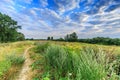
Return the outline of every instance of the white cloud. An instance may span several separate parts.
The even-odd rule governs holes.
[[[13,19],[17,20],[19,25],[21,25],[23,29],[21,30],[20,31],[24,33],[27,38],[47,38],[47,36],[54,36],[54,38],[64,37],[67,34],[73,32],[77,32],[78,36],[81,38],[93,37],[100,36],[111,36],[109,37],[116,35],[120,33],[120,8],[118,8],[109,12],[104,12],[105,8],[107,8],[107,6],[105,5],[100,7],[98,13],[97,13],[93,15],[86,14],[85,11],[79,12],[72,11],[73,9],[80,8],[79,3],[81,1],[77,0],[64,0],[58,1],[60,0],[55,0],[55,1],[58,6],[58,8],[59,12],[58,12],[55,10],[44,7],[48,5],[49,5],[47,1],[48,0],[40,0],[41,5],[43,6],[42,8],[33,6],[28,8],[25,5],[17,4],[12,0],[1,0],[0,3],[1,6],[0,11],[3,13],[7,14],[13,18]],[[30,5],[32,1],[33,0],[27,0],[25,1],[20,1]],[[89,0],[87,4],[91,4],[91,0]],[[67,13],[65,12],[69,12],[69,13],[65,15],[62,13]],[[89,9],[88,7],[87,11]],[[20,8],[19,10],[17,9]],[[96,8],[97,10],[97,7]]]
[[[80,0],[54,0],[57,6],[58,6],[58,10],[60,11],[60,14],[64,13],[66,11],[72,10],[76,8],[79,8],[79,4]]]
[[[48,5],[47,0],[38,0],[40,1],[40,5],[43,5],[41,6],[46,7]]]

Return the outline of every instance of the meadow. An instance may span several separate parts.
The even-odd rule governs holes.
[[[28,53],[32,62],[30,63],[32,63],[29,67],[31,68],[33,73],[31,74],[32,78],[28,80],[119,80],[120,78],[120,47],[118,46],[108,46],[104,45],[90,44],[74,42],[69,42],[49,41],[20,41],[22,42],[4,43],[0,44],[0,80],[18,80],[18,77],[17,77],[20,73],[22,67],[25,61],[25,56],[23,56],[24,54],[25,49],[29,48],[29,47],[33,46],[29,51],[29,53]],[[24,74],[26,75],[30,74],[28,73],[29,74]]]
[[[21,68],[23,63],[24,63],[25,60],[23,56],[24,50],[28,47],[32,45],[32,42],[28,41],[24,41],[23,43],[22,41],[20,42],[6,43],[1,43],[0,46],[0,80],[14,80],[16,78],[17,74]]]
[[[34,63],[31,65],[32,69],[36,71],[36,74],[34,74],[33,80],[119,80],[120,64],[119,65],[120,57],[120,47],[118,46],[109,46],[93,44],[80,43],[74,42],[64,42],[46,41],[48,42],[42,41],[44,42],[37,42],[35,43],[36,47],[32,49],[30,54],[32,59],[34,60]]]

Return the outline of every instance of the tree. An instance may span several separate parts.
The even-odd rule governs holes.
[[[50,40],[50,37],[48,37],[47,40]]]
[[[20,28],[22,27],[17,25],[17,21],[15,21],[10,17],[7,15],[0,13],[0,42],[4,42],[13,41],[17,41],[17,37],[19,33],[17,31],[18,29],[22,29]]]
[[[65,37],[65,41],[69,41],[73,42],[78,40],[78,37],[76,33],[74,32],[70,34],[67,34]]]
[[[62,38],[57,39],[60,41],[64,41],[64,39]]]
[[[19,32],[17,36],[17,40],[21,41],[25,40],[25,38],[24,34]]]
[[[52,36],[50,40],[53,40],[53,38]]]

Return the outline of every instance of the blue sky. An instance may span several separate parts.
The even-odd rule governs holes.
[[[18,30],[23,33],[24,33],[26,38],[39,38],[44,39],[48,37],[48,36],[52,36],[55,38],[64,37],[65,35],[70,33],[75,32],[78,34],[79,38],[90,38],[98,36],[109,37],[116,38],[120,38],[120,0],[0,0],[0,12],[1,12],[10,16],[15,20],[19,22],[17,23],[22,26],[22,30]]]

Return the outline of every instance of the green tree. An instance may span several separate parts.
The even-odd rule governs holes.
[[[13,41],[17,41],[17,37],[19,33],[16,31],[19,29],[21,29],[21,26],[18,26],[16,21],[15,21],[10,17],[7,15],[0,13],[0,42],[6,42]]]
[[[50,40],[50,37],[47,37],[47,40]]]
[[[73,42],[78,40],[78,37],[76,33],[74,32],[70,34],[67,34],[65,37],[65,41],[69,41]]]
[[[50,40],[53,40],[53,38],[52,36]]]
[[[25,40],[25,38],[24,34],[19,32],[17,36],[17,40],[21,41]]]

